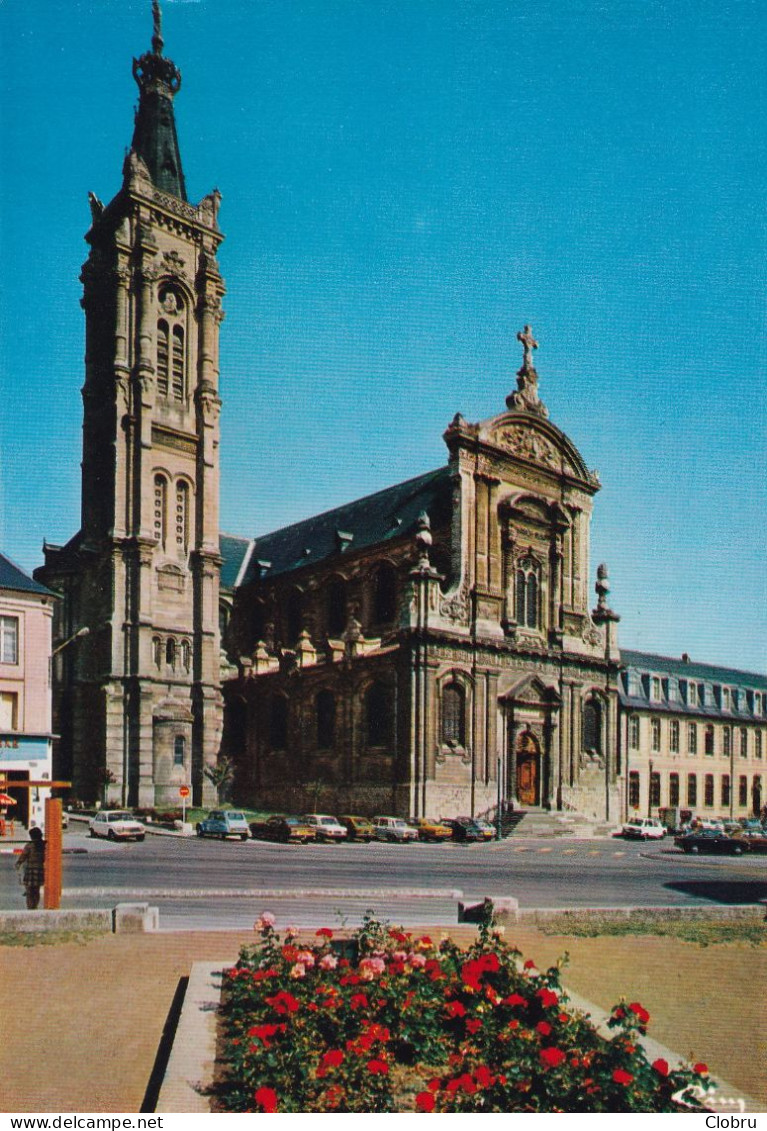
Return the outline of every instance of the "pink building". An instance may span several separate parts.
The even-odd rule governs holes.
[[[0,791],[14,798],[15,804],[6,807],[7,820],[29,827],[33,825],[44,826],[44,804],[50,790],[13,787],[14,783],[36,780],[50,780],[52,775],[52,755],[50,666],[52,646],[52,620],[56,594],[39,584],[0,552]]]

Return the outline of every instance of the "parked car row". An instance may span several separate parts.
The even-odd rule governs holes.
[[[495,836],[494,828],[485,821],[463,817],[446,819],[420,818],[409,820],[400,817],[381,815],[368,818],[356,815],[343,815],[337,818],[322,813],[301,816],[275,815],[263,820],[250,822],[250,834],[253,838],[284,843],[333,842],[339,841],[405,843],[417,840],[434,843],[450,840],[470,842],[479,842],[491,839]]]
[[[740,855],[753,852],[762,853],[767,852],[767,829],[758,821],[747,820],[743,822],[713,823],[689,828],[674,838],[674,843],[688,854],[711,853],[731,855]]]

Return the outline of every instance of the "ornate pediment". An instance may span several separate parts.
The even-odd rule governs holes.
[[[556,471],[564,470],[572,473],[574,468],[552,441],[525,423],[509,423],[491,432],[488,437],[488,442],[504,450],[517,457]]]

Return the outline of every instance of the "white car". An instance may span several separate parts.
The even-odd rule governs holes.
[[[623,824],[621,832],[623,837],[630,839],[659,839],[665,837],[667,831],[665,827],[657,818],[643,817],[631,818],[627,823]]]
[[[308,825],[316,830],[316,841],[338,841],[347,839],[347,830],[334,816],[313,814],[303,816],[302,820]]]
[[[402,818],[387,816],[375,816],[373,820],[374,834],[376,839],[383,841],[403,843],[407,841],[414,841],[418,839],[418,830],[410,825]]]
[[[102,837],[112,840],[130,840],[143,841],[147,832],[143,825],[133,818],[130,812],[117,810],[102,810],[89,820],[89,831],[91,837]]]

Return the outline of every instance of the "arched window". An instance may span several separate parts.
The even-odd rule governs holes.
[[[393,716],[393,704],[390,689],[381,683],[377,682],[372,684],[367,693],[366,702],[367,744],[371,746],[383,746],[388,744],[391,740]]]
[[[176,543],[179,550],[186,552],[188,548],[189,538],[189,484],[183,480],[179,480],[176,485],[176,498],[175,531]]]
[[[318,693],[316,701],[317,745],[319,749],[328,749],[332,747],[334,741],[335,721],[335,699],[333,693],[327,690],[323,690]]]
[[[174,400],[183,401],[185,393],[184,370],[184,329],[177,325],[173,327],[172,342],[173,351],[172,356],[172,396]]]
[[[158,637],[154,637],[152,641],[152,651],[153,661],[156,666],[160,667],[162,660],[162,640]]]
[[[528,557],[520,561],[516,573],[516,615],[517,623],[523,627],[538,628],[539,616],[539,588],[538,567],[534,560]]]
[[[157,391],[160,396],[167,397],[169,386],[169,330],[168,323],[162,318],[158,323],[157,332]]]
[[[269,726],[269,741],[271,750],[283,750],[287,748],[288,720],[288,702],[285,696],[278,694],[274,694],[270,701]]]
[[[333,578],[330,583],[327,592],[327,630],[329,635],[336,637],[342,634],[346,626],[346,587],[344,581],[338,578]]]
[[[293,589],[288,596],[285,611],[284,627],[286,635],[286,641],[289,646],[294,645],[298,640],[302,629],[303,597],[301,590]]]
[[[191,647],[189,641],[185,640],[181,643],[180,651],[181,653],[181,661],[183,668],[188,672],[190,668],[191,658]]]
[[[185,738],[181,734],[174,737],[174,765],[179,766],[183,766],[185,763]]]
[[[184,300],[173,288],[165,287],[160,291],[159,300],[164,315],[157,322],[157,352],[156,367],[157,391],[159,396],[179,402],[184,400],[186,393],[185,373],[186,369],[184,317]]]
[[[174,638],[169,637],[166,642],[166,664],[174,668],[176,660],[176,642]]]
[[[583,749],[601,752],[602,743],[601,739],[602,721],[601,706],[598,701],[591,699],[584,704],[583,711]]]
[[[465,747],[465,692],[461,685],[455,681],[451,681],[444,686],[442,693],[442,741],[445,745]]]
[[[154,536],[161,547],[165,548],[167,536],[167,480],[163,475],[157,474],[154,479]]]
[[[250,632],[253,648],[260,642],[264,640],[266,623],[266,607],[262,601],[254,601],[250,611]]]
[[[397,583],[396,572],[392,566],[387,564],[382,564],[375,575],[374,604],[373,615],[375,624],[387,624],[395,620],[397,609]]]

